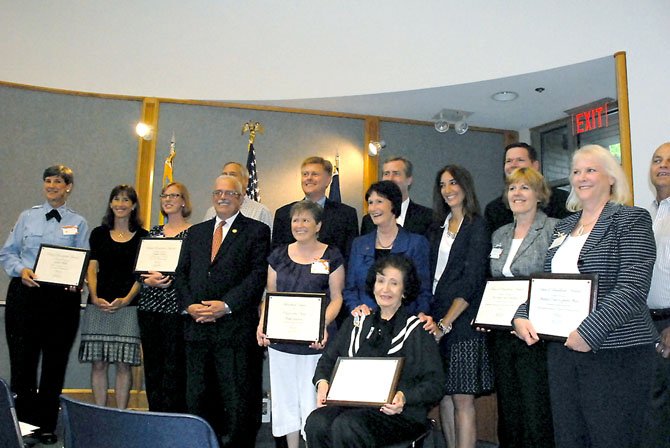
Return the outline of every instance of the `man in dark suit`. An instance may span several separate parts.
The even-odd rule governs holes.
[[[323,207],[324,212],[321,229],[318,238],[323,243],[337,247],[347,260],[348,258],[352,241],[358,234],[358,223],[356,211],[353,207],[329,200],[325,194],[331,181],[333,168],[331,162],[320,157],[309,157],[301,164],[302,181],[301,185],[306,199],[316,203]],[[294,202],[283,206],[276,211],[273,225],[272,248],[285,244],[289,244],[295,241],[292,235],[290,221],[290,209]]]
[[[386,160],[383,164],[382,173],[382,180],[389,180],[395,183],[400,188],[402,195],[401,215],[395,221],[405,229],[410,232],[425,235],[427,232],[433,219],[433,214],[432,209],[423,206],[412,201],[409,197],[409,190],[413,181],[413,166],[410,160],[403,157],[395,157]],[[370,216],[367,214],[363,216],[361,228],[361,235],[371,232],[375,227]]]
[[[261,416],[262,353],[255,342],[255,332],[258,321],[258,308],[267,278],[267,258],[270,245],[270,231],[267,225],[244,216],[239,211],[244,195],[241,183],[235,177],[219,176],[216,180],[212,194],[217,217],[191,227],[184,242],[175,277],[175,284],[183,307],[190,316],[185,325],[187,372],[187,407],[189,412],[206,418],[212,425],[220,439],[222,447],[254,447]]]
[[[537,153],[536,149],[527,143],[519,142],[505,146],[504,173],[506,177],[516,169],[523,167],[531,167],[540,172],[540,163],[537,157]],[[484,213],[488,229],[491,234],[497,229],[508,223],[512,223],[514,220],[511,210],[503,203],[502,195],[488,203]],[[567,191],[554,187],[548,204],[543,210],[547,216],[559,219],[564,218],[571,214],[567,209],[565,205],[569,194]]]

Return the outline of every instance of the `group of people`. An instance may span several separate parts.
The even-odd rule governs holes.
[[[68,354],[79,327],[79,290],[41,284],[32,270],[40,243],[91,249],[87,277],[89,300],[81,327],[80,361],[92,363],[92,388],[97,404],[107,404],[107,366],[116,364],[116,406],[126,407],[131,383],[130,367],[139,364],[141,345],[150,410],[199,414],[211,423],[224,447],[254,447],[261,416],[263,352],[267,346],[272,400],[272,432],[291,448],[298,447],[302,435],[309,447],[379,446],[411,440],[425,431],[428,412],[438,404],[442,430],[449,447],[473,448],[476,443],[475,397],[497,390],[500,447],[550,447],[669,446],[668,424],[670,401],[670,296],[665,285],[670,279],[670,198],[670,144],[661,145],[654,154],[649,174],[658,194],[651,212],[627,205],[631,191],[621,167],[608,150],[591,144],[574,152],[570,174],[571,193],[546,185],[533,146],[518,142],[505,148],[505,191],[481,212],[472,175],[460,165],[445,165],[435,176],[432,210],[408,198],[413,179],[413,164],[402,156],[384,161],[381,179],[366,191],[367,212],[359,229],[355,208],[326,198],[333,166],[320,156],[305,159],[301,167],[303,199],[283,206],[272,215],[266,207],[244,195],[248,174],[238,162],[227,163],[214,183],[211,208],[203,222],[190,226],[191,202],[185,185],[175,181],[161,190],[161,212],[168,222],[145,232],[140,221],[138,197],[131,185],[114,187],[101,225],[88,233],[87,221],[64,204],[74,185],[72,171],[59,165],[43,172],[45,203],[23,212],[0,253],[0,262],[12,278],[7,295],[6,325],[14,390],[20,419],[40,425],[44,442],[52,442]],[[513,331],[480,331],[472,326],[488,277],[522,277],[539,272],[598,274],[597,306],[563,343],[546,341],[537,335],[524,303],[510,322]],[[326,400],[335,362],[340,357],[404,357],[405,363],[392,401],[378,408],[334,406]],[[325,294],[325,327],[322,338],[308,345],[271,340],[264,332],[264,291]],[[184,239],[176,273],[133,273],[133,264],[140,239],[147,236]],[[42,377],[37,382],[37,362],[42,357]]]

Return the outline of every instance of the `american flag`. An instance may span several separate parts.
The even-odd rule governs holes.
[[[256,158],[255,151],[253,143],[249,143],[247,160],[246,167],[249,173],[249,180],[247,188],[246,194],[249,198],[258,202],[261,202],[260,190],[258,182],[258,178]]]
[[[335,160],[335,164],[333,168],[333,174],[330,186],[329,195],[329,200],[336,202],[341,202],[340,184],[339,177],[339,153],[338,153]]]

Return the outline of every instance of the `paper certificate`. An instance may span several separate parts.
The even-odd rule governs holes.
[[[373,406],[377,407],[391,402],[396,392],[397,385],[405,358],[393,358],[339,357],[330,382],[330,386],[327,397],[327,404],[351,406]],[[359,387],[362,383],[366,387]]]
[[[278,293],[266,293],[263,331],[272,342],[283,342],[309,344],[322,340],[324,334],[326,299],[325,294],[313,293],[298,293],[288,292]]]
[[[174,273],[178,263],[183,241],[183,239],[177,238],[143,238],[140,243],[136,259],[135,268],[135,272],[140,273],[145,273],[151,271],[160,272],[164,274]]]
[[[507,329],[511,329],[511,322],[519,306],[523,303],[527,301],[530,285],[530,278],[514,278],[488,279],[485,289],[473,326],[485,328]]]
[[[88,263],[89,255],[89,250],[84,249],[41,244],[39,250],[33,271],[36,276],[35,280],[39,283],[52,284],[57,285],[82,287]]]
[[[592,310],[595,305],[597,294],[597,275],[571,274],[540,274],[531,276],[531,288],[529,302],[529,318],[539,336],[545,339],[564,341],[572,331],[576,329]]]

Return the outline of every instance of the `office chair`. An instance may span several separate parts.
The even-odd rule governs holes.
[[[22,448],[24,446],[20,430],[12,394],[8,385],[1,377],[0,380],[0,447],[7,448]]]
[[[219,448],[217,437],[210,425],[203,419],[194,415],[124,410],[114,409],[76,401],[61,395],[61,405],[64,428],[64,448],[179,448],[186,447]]]

